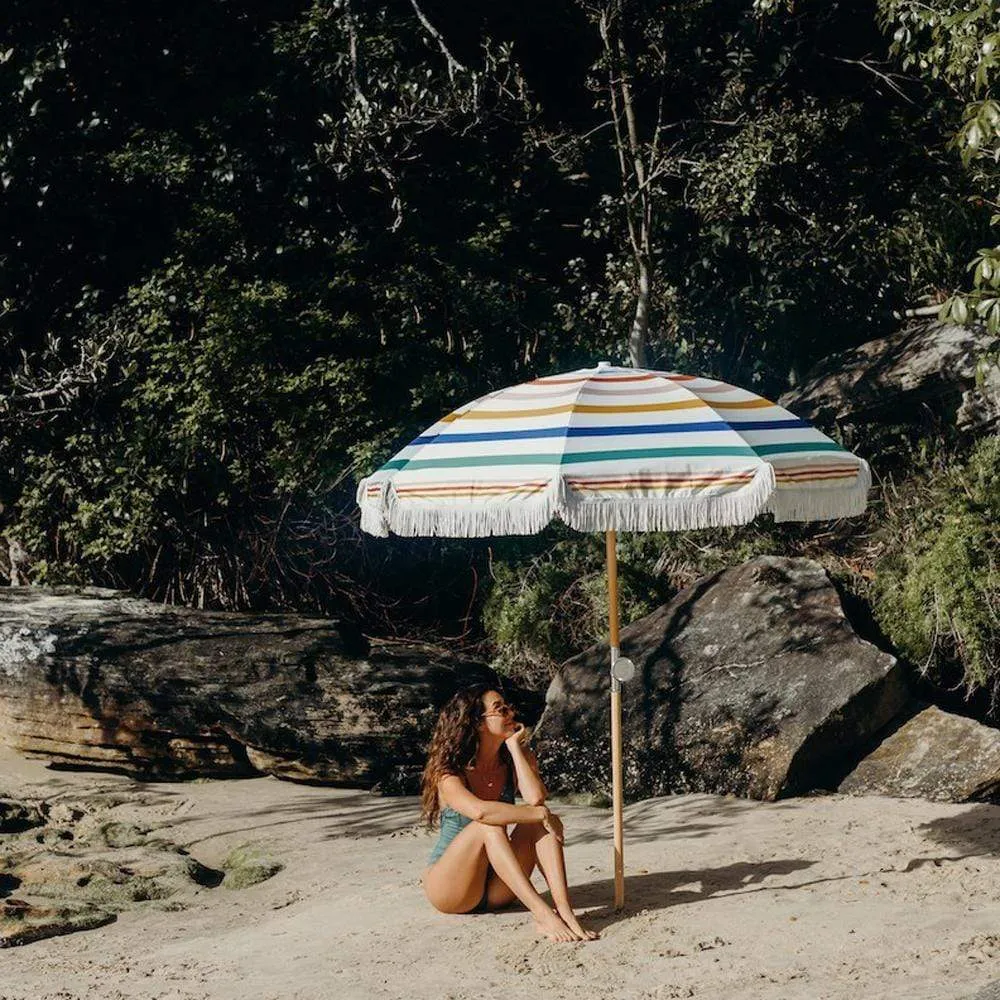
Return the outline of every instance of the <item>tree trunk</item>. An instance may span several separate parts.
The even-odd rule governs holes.
[[[638,368],[645,368],[647,363],[647,344],[649,320],[649,305],[651,278],[649,262],[641,254],[636,260],[638,274],[636,307],[629,339],[629,359],[632,366]]]

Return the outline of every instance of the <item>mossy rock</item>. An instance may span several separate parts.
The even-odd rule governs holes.
[[[100,837],[109,848],[127,848],[141,845],[146,842],[148,831],[144,830],[133,824],[113,821],[103,824],[100,828]]]
[[[225,876],[222,882],[223,887],[231,889],[243,889],[267,880],[283,869],[284,865],[273,858],[266,849],[258,845],[249,843],[236,846],[221,863]]]
[[[106,906],[119,907],[134,903],[165,899],[174,894],[175,888],[149,876],[132,876],[120,879],[99,875],[91,878],[77,890],[80,896],[91,902]]]

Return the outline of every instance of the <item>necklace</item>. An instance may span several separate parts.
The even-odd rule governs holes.
[[[494,769],[492,773],[493,777],[485,782],[486,788],[492,788],[495,786],[496,782],[500,775],[500,770]],[[475,770],[475,765],[467,765],[467,770]]]

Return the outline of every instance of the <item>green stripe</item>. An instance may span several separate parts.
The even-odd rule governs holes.
[[[833,441],[810,443],[806,442],[763,444],[756,445],[753,449],[759,456],[813,451],[821,451],[826,452],[831,451],[844,452],[843,447]]]
[[[599,461],[656,458],[723,456],[728,457],[749,457],[810,451],[842,451],[841,446],[831,441],[812,443],[763,444],[755,446],[705,446],[593,451],[564,454],[531,454],[457,457],[429,459],[392,459],[378,471],[483,467],[518,465],[565,465]]]

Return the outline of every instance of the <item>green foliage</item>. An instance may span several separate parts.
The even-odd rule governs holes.
[[[871,9],[863,4],[767,4],[754,11],[745,4],[587,4],[597,11],[622,6],[631,21],[626,44],[636,55],[637,86],[648,92],[646,112],[657,93],[668,92],[665,151],[648,181],[656,190],[650,341],[657,366],[710,372],[775,393],[826,353],[883,334],[894,321],[892,313],[961,282],[967,254],[985,232],[989,213],[966,199],[974,192],[967,177],[938,152],[946,128],[946,88],[894,82],[874,53],[885,47]],[[587,121],[588,140],[569,145],[572,169],[588,168],[602,191],[582,233],[607,252],[598,271],[585,251],[570,262],[578,293],[559,308],[566,328],[576,334],[595,327],[620,332],[633,307],[635,296],[621,198],[609,179],[609,142],[596,117]],[[646,132],[639,137],[649,143],[657,119],[646,113]],[[611,356],[623,357],[620,334]]]
[[[375,628],[444,620],[474,633],[486,545],[359,538],[353,496],[355,481],[458,402],[559,367],[623,357],[635,291],[616,151],[595,86],[601,67],[596,3],[429,5],[339,0],[268,0],[254,5],[97,2],[68,8],[9,0],[0,33],[0,171],[6,222],[0,229],[0,529],[31,552],[31,580],[117,585],[157,599],[226,607],[306,607],[353,614]],[[653,195],[651,363],[714,374],[774,393],[818,357],[887,330],[894,309],[961,281],[965,260],[984,240],[986,209],[968,201],[974,180],[938,148],[955,106],[942,81],[875,87],[870,57],[885,41],[868,4],[615,1],[645,145],[661,132]],[[498,545],[486,622],[503,658],[546,666],[602,632],[604,591],[600,545],[560,540]],[[639,615],[723,550],[701,538],[698,556],[677,539],[621,542],[626,617]],[[973,278],[985,286],[1000,274],[995,257],[984,255]],[[988,168],[978,150],[969,169]]]
[[[991,226],[1000,225],[1000,103],[996,89],[1000,68],[1000,7],[995,0],[984,0],[970,5],[949,0],[879,0],[879,18],[886,30],[892,32],[892,50],[905,70],[918,70],[922,76],[945,82],[951,90],[951,145],[969,171],[974,190],[970,197],[978,205],[992,207]],[[1000,334],[1000,245],[978,249],[968,268],[973,273],[973,289],[951,295],[941,308],[941,316],[961,324],[976,318],[986,323],[990,333]]]
[[[595,643],[608,640],[608,589],[605,540],[601,534],[579,534],[561,526],[549,533],[549,537],[523,541],[501,540],[491,565],[492,584],[482,612],[487,640],[495,653],[494,667],[535,689],[544,689],[559,663]],[[622,626],[649,614],[683,588],[703,576],[767,553],[802,553],[801,542],[810,536],[806,529],[797,537],[764,522],[747,527],[673,533],[623,533],[618,537],[619,598]]]
[[[579,535],[563,530],[564,537],[556,543],[508,561],[495,560],[492,566],[493,583],[482,613],[487,637],[496,651],[496,666],[501,670],[541,690],[557,664],[570,655],[607,636],[608,601],[604,538],[599,535]],[[656,583],[623,563],[619,582],[621,611],[625,622],[649,612],[655,607]]]
[[[503,57],[496,48],[471,47],[486,62],[478,71],[453,67],[414,27],[413,13],[385,5],[353,15],[331,2],[273,2],[247,12],[217,2],[194,14],[157,2],[125,17],[99,3],[52,22],[35,5],[15,3],[0,38],[0,86],[13,98],[0,106],[11,139],[0,152],[11,223],[0,236],[0,324],[9,379],[0,393],[0,495],[5,531],[32,552],[35,582],[95,582],[127,587],[157,599],[230,607],[314,606],[381,622],[380,603],[405,597],[432,615],[436,604],[385,569],[405,552],[367,549],[358,541],[353,496],[355,479],[460,400],[551,366],[557,353],[549,247],[562,243],[561,218],[531,193],[556,177],[552,164],[525,150],[520,103],[498,93]],[[421,549],[435,593],[450,594],[469,557],[443,546]],[[73,204],[94,208],[76,230],[66,224]],[[383,590],[382,602],[367,600],[369,583]],[[25,106],[26,86],[40,103]]]
[[[877,563],[873,591],[874,611],[882,628],[898,648],[937,682],[948,676],[951,665],[958,664],[967,693],[986,688],[995,702],[1000,690],[1000,454],[1000,437],[990,437],[977,444],[967,461],[955,460],[910,479],[886,495],[887,518],[880,537],[883,556]]]

